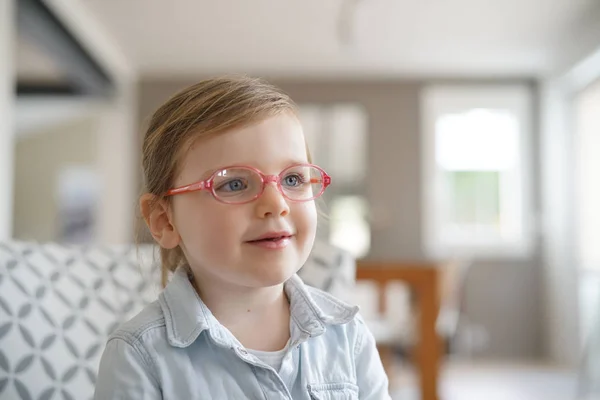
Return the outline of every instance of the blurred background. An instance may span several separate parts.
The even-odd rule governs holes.
[[[142,189],[139,153],[144,124],[154,109],[176,91],[203,78],[225,73],[242,73],[264,77],[283,88],[299,104],[306,135],[314,157],[336,180],[325,198],[331,220],[321,231],[322,238],[351,252],[357,259],[396,262],[459,260],[463,273],[454,282],[450,316],[457,318],[440,374],[441,399],[574,399],[592,390],[598,341],[600,286],[600,119],[600,3],[596,0],[423,0],[236,1],[82,0],[0,0],[0,238],[77,244],[133,242],[138,196]],[[395,352],[394,392],[397,399],[416,399],[415,369],[400,344]],[[392,289],[390,313],[411,313],[409,286]]]

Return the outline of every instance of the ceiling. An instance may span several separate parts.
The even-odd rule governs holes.
[[[594,0],[410,0],[307,0],[288,2],[277,0],[170,0],[136,0],[118,1],[96,0],[69,0],[91,15],[111,38],[139,74],[148,77],[166,77],[231,72],[279,76],[359,77],[366,76],[399,77],[447,77],[542,76],[561,71],[600,46],[600,0]],[[47,82],[65,81],[66,72],[35,43],[19,37],[17,45],[17,71],[20,81]]]
[[[112,37],[140,73],[147,76],[197,75],[203,73],[240,72],[277,75],[352,76],[441,76],[540,75],[547,74],[580,57],[600,45],[600,3],[596,0],[325,0],[282,1],[278,0],[171,0],[129,0],[125,1],[81,0],[85,6]]]

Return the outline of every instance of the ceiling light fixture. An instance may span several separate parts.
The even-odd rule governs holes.
[[[342,0],[340,7],[340,12],[339,12],[337,28],[338,39],[342,45],[349,46],[353,44],[355,40],[355,18],[357,9],[359,4],[362,0]]]

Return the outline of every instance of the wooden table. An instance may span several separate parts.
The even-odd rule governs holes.
[[[379,312],[384,313],[386,308],[385,293],[385,286],[389,283],[395,281],[402,281],[409,285],[415,294],[415,305],[419,314],[419,333],[414,355],[416,363],[420,373],[421,396],[422,400],[438,400],[438,380],[440,360],[442,348],[441,341],[436,329],[436,321],[438,316],[440,300],[439,289],[439,277],[440,265],[431,263],[377,262],[373,261],[357,261],[357,280],[369,280],[377,283],[379,291]]]

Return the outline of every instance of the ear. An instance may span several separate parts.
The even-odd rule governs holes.
[[[168,249],[172,249],[179,245],[181,238],[175,226],[173,225],[172,216],[168,202],[163,199],[159,199],[154,195],[150,193],[146,193],[140,197],[140,206],[142,215],[149,229],[152,236],[161,247]]]

